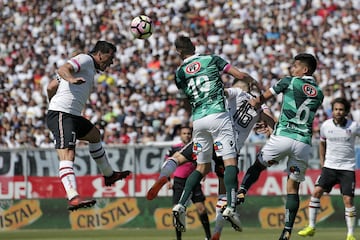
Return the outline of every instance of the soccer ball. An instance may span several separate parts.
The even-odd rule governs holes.
[[[136,16],[131,22],[131,25],[130,30],[133,36],[138,39],[145,39],[149,38],[152,35],[153,27],[152,19],[147,16],[143,15],[138,15],[140,16]]]

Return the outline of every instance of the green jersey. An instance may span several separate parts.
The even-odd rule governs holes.
[[[199,119],[211,114],[225,112],[226,110],[225,103],[224,86],[220,74],[229,63],[217,55],[193,55],[185,60],[176,72],[176,86],[181,90],[182,90],[187,97],[192,107],[193,120]]]
[[[321,90],[317,85],[314,78],[310,76],[305,76],[301,78],[297,77],[285,77],[275,84],[270,90],[275,94],[283,93],[283,98],[280,117],[274,132],[274,135],[278,135],[288,137],[311,145],[312,135],[312,126],[316,111],[321,106],[324,96]]]

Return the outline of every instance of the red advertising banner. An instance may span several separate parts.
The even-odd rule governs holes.
[[[149,189],[158,177],[158,174],[132,174],[125,180],[116,182],[114,186],[105,188],[102,175],[89,176],[77,176],[78,189],[81,196],[98,198],[105,197],[144,197]],[[53,198],[66,198],[65,192],[58,177],[49,177],[29,176],[25,178],[24,176],[0,176],[0,199],[24,199]],[[286,194],[286,184],[287,176],[285,172],[279,171],[264,171],[260,176],[258,181],[252,187],[248,192],[248,195],[265,196],[280,196]],[[305,181],[300,184],[300,193],[303,195],[309,195],[313,191],[315,182],[321,171],[319,170],[308,170]],[[217,196],[218,179],[214,173],[210,173],[202,184],[205,195],[210,196]],[[172,196],[172,189],[167,189],[165,185],[159,192],[159,196]],[[337,185],[330,194],[335,195],[339,195],[340,191]],[[356,192],[360,191],[360,181],[356,183]],[[356,170],[356,177],[360,179],[360,170]],[[239,173],[239,182],[240,182],[245,172]]]

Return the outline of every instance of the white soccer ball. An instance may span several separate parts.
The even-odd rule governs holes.
[[[145,15],[140,15],[133,18],[133,20],[131,22],[130,30],[134,38],[141,39],[145,39],[149,38],[152,34],[153,30],[153,23],[151,18]]]

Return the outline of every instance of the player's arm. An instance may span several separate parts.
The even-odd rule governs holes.
[[[81,77],[75,77],[73,76],[74,70],[73,66],[69,63],[68,62],[63,65],[57,70],[57,74],[63,79],[73,84],[81,84],[85,82],[85,79]]]
[[[263,104],[269,100],[269,99],[273,98],[274,94],[273,93],[270,89],[267,89],[264,93],[257,97],[249,100],[249,103],[254,107],[257,109],[259,109],[261,106]]]
[[[323,167],[324,165],[325,160],[326,146],[326,141],[320,141],[319,146],[319,152],[320,166]]]
[[[47,86],[47,92],[49,103],[51,99],[56,93],[59,85],[59,83],[57,79],[52,79]]]
[[[273,130],[276,123],[277,120],[275,118],[272,114],[270,110],[268,109],[263,109],[263,110],[260,115],[260,120],[264,121],[268,127],[269,126]]]
[[[260,114],[260,116],[259,121],[255,124],[254,129],[255,132],[259,134],[264,134],[268,137],[272,134],[276,121],[274,116],[273,116],[268,108],[265,108]]]
[[[260,86],[256,80],[248,74],[239,70],[235,67],[230,65],[229,64],[225,72],[233,76],[233,77],[238,79],[250,85],[254,85],[259,89],[261,89]]]

